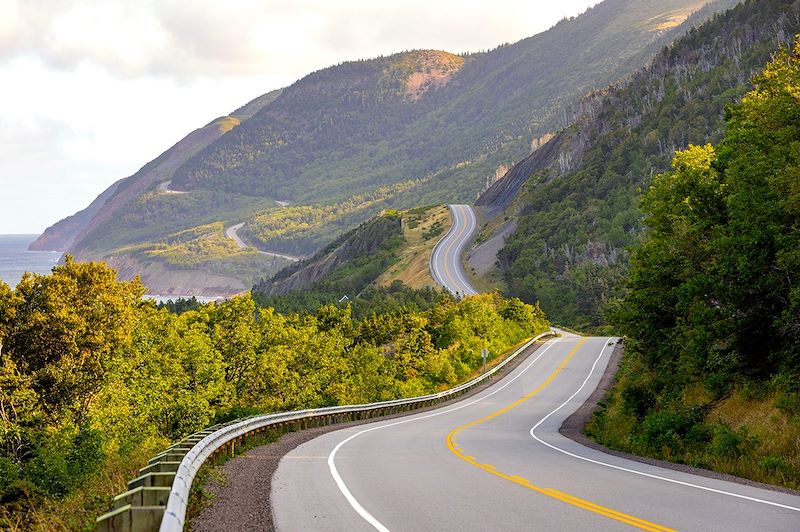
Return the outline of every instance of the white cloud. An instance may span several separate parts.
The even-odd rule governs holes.
[[[0,0],[0,61],[31,55],[52,68],[71,69],[82,63],[94,64],[122,76],[157,75],[184,79],[193,76],[248,75],[264,72],[299,75],[334,59],[359,58],[411,48],[438,48],[459,52],[492,47],[543,31],[563,15],[580,12],[597,0],[572,0],[556,4],[540,1],[496,0],[490,3],[448,0],[407,0],[395,3],[351,0],[298,0],[291,2],[271,0],[182,0],[145,0],[136,2],[104,0],[57,1],[49,0]]]
[[[286,85],[312,71],[347,60],[374,57],[408,49],[431,48],[460,52],[487,49],[541,32],[564,16],[579,14],[597,0],[566,0],[557,3],[538,0],[495,0],[491,2],[463,0],[406,0],[392,3],[369,0],[137,0],[0,0],[0,77],[3,81],[3,97],[0,102],[0,185],[5,206],[0,212],[0,233],[35,232],[84,207],[113,181],[132,173],[195,128],[229,112],[262,93]]]

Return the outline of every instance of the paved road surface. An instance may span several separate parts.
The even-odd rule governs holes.
[[[614,457],[584,447],[558,434],[558,426],[582,403],[596,386],[612,351],[605,338],[560,338],[546,343],[505,378],[472,398],[426,413],[331,432],[300,446],[283,458],[272,482],[272,505],[278,530],[460,530],[618,530],[631,527],[649,530],[733,531],[738,530],[800,530],[800,497],[672,471]]]
[[[183,194],[188,193],[185,191],[173,190],[169,188],[172,181],[166,181],[158,184],[157,190],[162,193],[171,194]]]
[[[584,338],[566,335],[543,344],[506,377],[475,396],[432,411],[332,432],[299,446],[283,458],[272,481],[272,509],[278,530],[418,531],[555,530],[617,530],[621,529],[722,531],[753,530],[800,531],[800,497],[664,469],[608,455],[573,442],[557,432],[562,422],[584,402],[598,384],[612,351],[608,338]],[[433,253],[431,267],[436,279],[453,293],[475,294],[460,267],[461,251],[476,226],[474,214],[467,205],[450,205],[455,223]]]
[[[463,270],[461,259],[463,249],[477,227],[476,217],[471,207],[467,205],[448,205],[453,221],[451,228],[442,240],[434,248],[430,262],[431,271],[436,282],[455,294],[464,295],[473,295],[478,293],[472,286]]]
[[[227,237],[235,241],[240,248],[250,247],[238,236],[238,231],[245,223],[240,223],[238,224],[234,225],[225,230],[225,233]],[[259,254],[277,257],[294,262],[301,260],[297,257],[278,253],[256,250]]]

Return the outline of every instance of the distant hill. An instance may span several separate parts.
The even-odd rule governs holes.
[[[400,213],[393,212],[378,216],[341,236],[309,259],[284,268],[269,279],[258,283],[253,287],[253,292],[266,295],[281,295],[291,292],[312,290],[330,292],[338,299],[344,296],[353,297],[367,285],[376,279],[388,266],[397,260],[397,253],[403,241]]]
[[[660,52],[650,64],[638,72],[628,81],[588,95],[571,109],[578,119],[529,156],[515,165],[475,202],[486,215],[494,220],[480,239],[488,246],[496,244],[492,235],[503,230],[506,242],[497,255],[506,291],[529,301],[539,300],[554,322],[587,328],[604,325],[603,308],[608,301],[618,295],[628,268],[628,247],[638,242],[643,230],[637,197],[649,184],[653,175],[667,170],[675,150],[694,144],[717,143],[723,135],[725,106],[738,100],[751,87],[750,78],[765,64],[778,46],[790,46],[794,34],[800,31],[800,4],[790,0],[750,0],[702,25]]]
[[[429,273],[430,254],[435,244],[451,226],[450,215],[446,205],[420,207],[404,211],[387,211],[377,215],[337,238],[312,257],[284,268],[270,278],[258,282],[252,289],[253,296],[260,305],[274,308],[280,312],[313,312],[322,305],[334,304],[351,305],[355,317],[402,307],[420,309],[427,308],[444,294]]]
[[[627,77],[667,44],[712,13],[704,0],[606,0],[579,16],[562,21],[546,32],[490,51],[458,56],[443,51],[417,50],[374,59],[343,63],[311,74],[291,86],[258,99],[237,112],[196,131],[131,177],[122,181],[91,219],[74,225],[80,229],[74,236],[64,234],[63,242],[72,242],[67,250],[84,260],[118,256],[122,248],[160,240],[182,231],[219,222],[227,226],[246,222],[242,233],[261,248],[310,255],[343,230],[353,227],[382,209],[458,201],[472,201],[486,187],[572,119],[572,108],[584,93]],[[292,216],[275,215],[278,202],[301,209]],[[713,4],[717,10],[733,3],[729,0]],[[46,242],[58,228],[52,228],[42,238]],[[332,208],[349,202],[353,209]]]

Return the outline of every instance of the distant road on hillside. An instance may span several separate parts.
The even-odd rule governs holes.
[[[185,194],[188,192],[184,191],[173,190],[169,188],[171,181],[166,181],[158,184],[157,190],[162,193],[171,194]]]
[[[227,237],[235,241],[240,248],[254,247],[245,243],[238,234],[238,230],[242,228],[245,223],[239,223],[228,228],[225,232]],[[301,260],[300,257],[277,253],[258,250],[256,250],[259,254],[271,256],[280,258],[294,262]]]
[[[463,269],[461,258],[463,249],[472,237],[477,227],[477,221],[473,209],[468,205],[448,205],[452,218],[452,226],[445,236],[434,248],[430,262],[431,272],[436,282],[455,295],[474,295],[479,292],[472,286]]]

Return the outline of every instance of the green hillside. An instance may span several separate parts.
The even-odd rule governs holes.
[[[706,2],[699,0],[606,0],[578,17],[567,19],[539,35],[489,51],[460,56],[440,51],[418,50],[380,58],[343,63],[308,75],[291,86],[255,100],[215,126],[199,141],[175,148],[121,184],[101,210],[76,237],[70,251],[82,259],[118,256],[122,247],[157,242],[182,231],[222,221],[226,226],[246,222],[243,234],[262,249],[308,255],[381,209],[458,201],[471,201],[508,166],[524,157],[548,135],[572,120],[572,107],[585,92],[623,78],[647,62],[655,52],[714,11],[707,8],[683,22]],[[289,203],[299,211],[279,215],[277,201]],[[166,181],[180,194],[166,193],[159,188]],[[714,9],[730,5],[734,0],[720,0]],[[363,195],[374,200],[352,204]],[[348,201],[352,209],[337,208]]]
[[[626,294],[611,316],[627,337],[625,355],[611,394],[589,428],[589,433],[605,444],[628,451],[709,468],[760,481],[800,489],[800,219],[800,35],[792,50],[781,49],[754,81],[756,87],[726,113],[726,134],[718,145],[691,146],[675,155],[672,171],[657,176],[641,201],[649,230],[642,244],[634,250]]]
[[[446,209],[438,207],[423,207],[401,212],[387,211],[365,222],[337,238],[310,258],[284,268],[270,278],[261,280],[253,287],[252,295],[259,305],[274,308],[280,312],[313,312],[322,305],[344,303],[351,306],[355,317],[361,318],[372,313],[401,309],[427,310],[444,295],[440,289],[429,286],[414,290],[392,276],[388,270],[393,266],[400,268],[410,266],[400,261],[403,257],[407,258],[420,243],[407,241],[417,233],[416,239],[429,241],[429,248],[441,235],[441,221],[432,231],[429,225],[425,233],[423,222],[430,222],[431,213]],[[424,265],[427,271],[427,252]]]
[[[752,86],[750,79],[769,59],[778,46],[786,47],[800,28],[797,3],[787,0],[749,1],[699,27],[660,52],[651,65],[635,74],[628,82],[586,96],[575,109],[581,118],[512,169],[507,177],[490,188],[477,203],[491,213],[506,211],[502,218],[516,219],[516,227],[497,256],[508,292],[529,301],[539,301],[556,322],[585,329],[598,328],[607,322],[603,308],[618,295],[629,266],[628,247],[641,241],[644,228],[638,202],[639,193],[649,186],[652,176],[667,169],[675,151],[693,143],[718,142],[723,136],[725,107],[737,101]]]

